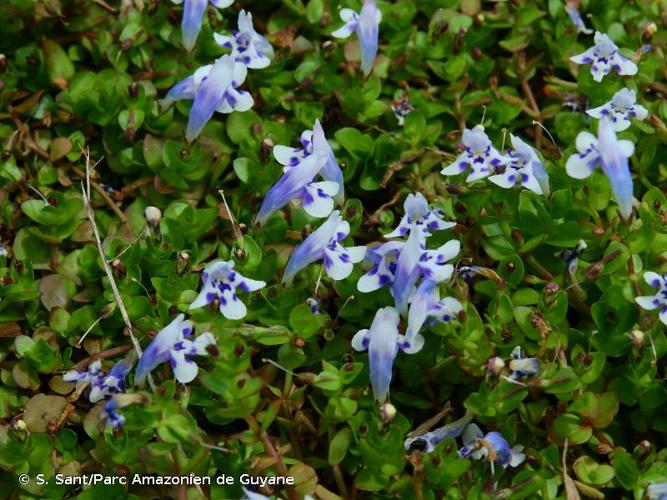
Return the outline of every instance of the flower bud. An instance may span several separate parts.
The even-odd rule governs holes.
[[[161,219],[161,212],[159,208],[153,206],[149,206],[145,208],[144,213],[147,223],[152,226],[156,226],[160,223]]]
[[[383,404],[380,408],[380,412],[384,422],[387,423],[391,422],[395,418],[397,411],[394,405],[388,402]]]
[[[642,347],[644,344],[645,335],[643,331],[639,330],[634,330],[630,332],[630,340],[633,345],[637,347]]]
[[[487,369],[493,373],[494,375],[498,375],[502,370],[505,366],[505,363],[503,359],[499,357],[493,357],[488,360],[487,365]]]

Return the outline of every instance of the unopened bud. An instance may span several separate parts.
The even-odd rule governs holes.
[[[388,423],[394,420],[397,412],[395,406],[390,403],[384,403],[380,408],[380,412],[384,422]]]
[[[505,363],[503,359],[498,357],[493,357],[488,360],[487,365],[487,369],[495,375],[499,374],[505,366]]]
[[[25,431],[27,430],[27,426],[24,420],[20,419],[19,419],[15,421],[14,426],[15,430],[18,431]]]
[[[177,259],[180,261],[186,262],[189,261],[190,256],[188,252],[184,251],[178,251],[177,254]]]
[[[643,331],[639,330],[634,330],[630,332],[630,340],[633,345],[637,347],[642,347],[644,344],[645,335]]]
[[[161,212],[159,208],[153,206],[149,206],[145,208],[144,213],[147,223],[152,226],[156,226],[160,223],[161,219]]]
[[[657,26],[655,22],[647,22],[644,27],[644,33],[649,36],[650,36],[654,35],[657,31]]]

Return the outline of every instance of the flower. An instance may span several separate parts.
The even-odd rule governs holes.
[[[321,314],[319,307],[319,303],[318,300],[312,297],[310,297],[306,299],[307,306],[308,305],[309,306],[312,313],[317,315]]]
[[[67,382],[74,382],[78,384],[102,383],[103,377],[101,360],[96,360],[88,366],[87,370],[71,370],[63,374],[63,380]]]
[[[203,284],[199,294],[189,307],[189,309],[194,309],[209,305],[217,298],[220,311],[227,319],[240,319],[246,316],[247,312],[246,306],[238,297],[236,291],[239,289],[246,293],[253,292],[266,286],[266,282],[247,278],[234,270],[235,262],[216,260],[208,264],[201,275]]]
[[[356,31],[359,38],[361,53],[361,69],[365,76],[369,75],[372,69],[376,56],[378,48],[379,25],[382,18],[381,12],[376,6],[375,0],[365,0],[364,4],[359,15],[350,8],[341,9],[340,16],[345,23],[342,27],[332,33],[333,37],[344,39],[348,37]]]
[[[363,276],[359,280],[357,284],[358,291],[366,293],[371,292],[388,285],[392,283],[395,275],[397,262],[398,257],[402,248],[406,243],[402,241],[390,241],[369,249],[366,254],[365,259],[371,266],[370,270]]]
[[[577,33],[589,34],[593,33],[593,29],[587,28],[578,10],[576,5],[567,3],[565,9],[577,31]]]
[[[196,355],[207,355],[209,346],[215,345],[215,339],[211,333],[203,333],[193,341],[189,339],[193,332],[193,322],[184,319],[184,314],[179,314],[173,321],[159,332],[145,350],[139,360],[135,374],[135,384],[142,386],[148,374],[160,364],[169,361],[177,381],[184,384],[190,382],[196,377],[198,370],[196,363],[189,358]]]
[[[409,102],[407,93],[404,93],[401,97],[392,102],[390,106],[394,114],[397,119],[399,126],[403,126],[405,119],[410,112],[416,108]]]
[[[336,209],[319,228],[308,236],[292,253],[287,263],[282,280],[283,284],[290,285],[298,272],[308,265],[323,258],[326,273],[332,280],[341,280],[349,276],[353,268],[353,264],[359,262],[363,259],[366,252],[366,246],[344,247],[339,243],[346,238],[350,231],[349,223],[343,220],[340,212]]]
[[[587,244],[584,240],[580,240],[574,248],[564,250],[556,253],[556,255],[565,259],[567,265],[567,269],[570,275],[574,276],[578,266],[578,259],[583,251],[587,248]]]
[[[508,152],[507,166],[505,172],[491,176],[489,180],[500,187],[507,188],[513,187],[517,181],[526,188],[540,195],[544,194],[548,196],[550,191],[549,184],[549,178],[543,163],[533,148],[532,148],[517,136],[510,134],[513,151]]]
[[[435,250],[424,249],[425,238],[421,232],[413,231],[403,246],[396,262],[396,270],[390,288],[391,293],[394,298],[396,308],[404,315],[407,311],[408,300],[413,294],[415,285],[421,276],[434,282],[438,283],[450,278],[453,272],[453,266],[445,263],[458,255],[460,248],[460,243],[456,240],[452,240]]]
[[[603,171],[609,179],[613,191],[616,197],[621,215],[627,220],[632,212],[632,190],[633,184],[627,159],[634,153],[634,144],[627,140],[617,140],[613,127],[610,121],[605,118],[599,121],[598,128],[598,138],[588,132],[580,132],[576,139],[576,147],[578,151],[569,158],[566,164],[566,172],[572,177],[580,179],[586,178],[592,174],[596,165],[600,165]]]
[[[509,364],[509,367],[512,372],[509,378],[513,380],[523,377],[534,375],[539,371],[539,365],[536,357],[530,357],[528,358],[524,357],[520,346],[516,346],[511,353],[511,360]]]
[[[0,242],[0,257],[5,257],[8,255],[8,251],[6,247],[2,244]]]
[[[648,500],[667,500],[667,483],[654,483],[647,486],[646,493]]]
[[[623,88],[615,93],[611,100],[603,105],[586,111],[587,114],[598,119],[607,118],[611,120],[614,131],[619,132],[627,129],[631,124],[630,118],[635,118],[638,120],[644,120],[648,115],[647,109],[636,103],[636,92],[627,88]]]
[[[473,414],[467,410],[463,417],[455,421],[445,425],[432,431],[417,435],[408,437],[404,442],[404,449],[409,449],[412,444],[416,442],[425,444],[425,452],[430,453],[434,451],[435,446],[447,438],[456,438],[460,436],[465,428],[473,418]]]
[[[435,282],[428,279],[424,279],[417,288],[416,292],[410,304],[408,315],[408,324],[406,332],[406,338],[408,342],[419,345],[419,351],[424,342],[423,338],[419,333],[423,325],[429,317],[441,322],[449,322],[456,318],[459,313],[463,310],[462,304],[454,298],[448,296],[440,301],[438,290]]]
[[[252,107],[254,103],[252,96],[246,91],[235,90],[244,82],[247,75],[247,68],[242,63],[236,63],[230,55],[224,55],[215,61],[214,65],[208,65],[198,68],[193,75],[182,80],[172,87],[162,102],[163,106],[167,106],[177,100],[186,99],[192,99],[193,103],[189,117],[186,132],[186,139],[191,142],[198,136],[215,111],[222,113],[230,113],[234,111],[246,111]]]
[[[325,180],[335,182],[339,185],[339,189],[334,198],[337,203],[342,204],[344,200],[344,183],[343,174],[330,146],[327,141],[320,121],[316,120],[312,130],[306,130],[301,135],[300,141],[303,149],[299,149],[281,145],[277,145],[273,147],[273,153],[276,160],[284,166],[284,172],[293,167],[298,166],[306,157],[313,154],[325,156],[327,160],[319,173]]]
[[[636,302],[641,308],[649,310],[660,309],[659,316],[660,320],[667,326],[667,277],[654,272],[646,272],[643,277],[647,283],[657,291],[653,296],[642,296],[634,298]]]
[[[249,68],[256,69],[261,69],[269,66],[274,54],[271,44],[261,35],[254,30],[251,13],[241,10],[238,17],[238,30],[233,30],[231,36],[218,34],[214,34],[215,42],[220,46],[226,48],[231,49],[231,55],[237,62],[242,63]]]
[[[587,64],[592,63],[591,72],[595,81],[599,82],[614,69],[618,75],[633,75],[637,73],[638,69],[636,63],[618,53],[618,48],[607,35],[596,31],[594,38],[595,45],[578,55],[571,57],[570,60],[578,64]]]
[[[125,423],[126,419],[122,414],[118,412],[119,405],[115,397],[111,397],[110,399],[106,401],[101,412],[100,417],[105,420],[107,425],[115,430],[120,430]]]
[[[378,310],[375,315],[370,328],[359,330],[354,336],[351,343],[353,348],[358,351],[368,350],[369,356],[369,364],[371,385],[377,402],[383,404],[387,398],[391,381],[393,364],[399,348],[405,352],[411,353],[410,346],[406,341],[405,337],[398,332],[399,314],[395,308],[389,306]]]
[[[491,462],[496,461],[505,468],[508,466],[515,467],[519,465],[525,460],[525,456],[522,452],[523,446],[519,445],[511,448],[506,440],[500,433],[493,431],[484,435],[476,424],[470,424],[463,430],[463,439],[464,445],[459,451],[460,456],[466,458],[470,457],[477,460],[485,458]]]
[[[404,215],[399,224],[391,233],[385,235],[385,238],[392,238],[406,235],[410,230],[414,228],[422,232],[425,237],[431,236],[430,231],[448,229],[457,225],[455,222],[445,222],[442,218],[443,214],[442,210],[429,208],[427,201],[421,193],[409,194],[404,203]]]
[[[171,0],[175,4],[179,4],[184,3],[182,26],[183,42],[184,46],[188,52],[194,48],[198,34],[199,34],[207,5],[210,2],[214,6],[218,8],[224,8],[230,6],[234,0]]]
[[[287,169],[283,175],[266,194],[256,218],[258,224],[264,224],[272,214],[294,199],[301,198],[303,209],[313,217],[325,217],[330,214],[334,206],[333,196],[337,194],[340,188],[339,184],[333,181],[313,182],[314,178],[324,167],[327,162],[326,155],[318,153],[307,156],[296,166]]]
[[[506,164],[507,158],[502,155],[495,149],[481,125],[477,125],[472,129],[464,129],[462,137],[462,142],[465,147],[465,151],[458,156],[454,163],[444,168],[441,172],[442,175],[451,176],[461,174],[469,167],[471,172],[466,179],[466,182],[472,182],[489,176],[495,168]]]
[[[89,401],[94,403],[107,398],[115,394],[125,392],[125,379],[132,367],[133,363],[133,359],[127,359],[117,362],[105,376],[102,371],[100,359],[94,362],[84,371],[73,370],[66,372],[63,376],[63,380],[69,382],[75,382],[84,386],[89,384],[91,388],[89,396]]]

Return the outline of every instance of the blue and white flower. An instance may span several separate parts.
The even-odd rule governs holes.
[[[591,64],[591,73],[595,81],[600,82],[608,74],[613,70],[619,75],[635,75],[639,69],[634,62],[620,54],[618,48],[605,33],[596,32],[594,38],[595,45],[578,55],[571,57],[570,60],[578,64]]]
[[[500,174],[492,175],[489,180],[500,187],[509,188],[515,186],[517,182],[526,188],[538,194],[548,196],[550,192],[548,175],[543,162],[534,149],[517,136],[510,134],[511,142],[513,149],[508,152],[506,170]]]
[[[440,209],[434,208],[430,208],[426,199],[421,193],[409,194],[404,203],[404,215],[399,224],[393,231],[385,235],[385,238],[403,237],[413,229],[422,232],[425,237],[431,236],[431,231],[445,230],[456,226],[456,222],[447,222],[442,219],[444,212]]]
[[[349,223],[343,220],[339,210],[335,210],[319,228],[308,236],[292,253],[287,263],[282,280],[283,284],[290,285],[297,273],[308,265],[323,259],[325,272],[332,280],[341,280],[347,278],[353,270],[353,264],[362,261],[367,250],[365,246],[343,247],[340,242],[346,238],[350,231]]]
[[[425,249],[425,238],[421,232],[413,231],[402,248],[396,262],[396,270],[392,280],[390,290],[395,302],[396,308],[403,314],[407,313],[408,303],[414,292],[416,285],[420,277],[439,283],[450,278],[454,269],[452,265],[446,263],[459,253],[460,243],[456,240],[452,240],[446,243],[439,248],[434,250]]]
[[[315,177],[321,172],[327,163],[327,157],[322,153],[307,155],[297,166],[287,168],[283,175],[266,194],[256,218],[258,224],[264,224],[271,215],[295,199],[301,199],[302,206],[307,213],[314,217],[327,217],[334,208],[334,197],[339,191],[341,186],[337,182],[329,181],[314,182]]]
[[[342,27],[332,33],[333,37],[342,39],[347,38],[355,31],[358,36],[360,44],[361,60],[361,69],[365,76],[368,76],[372,70],[377,53],[378,47],[379,27],[382,17],[381,11],[376,6],[375,0],[365,0],[364,4],[360,13],[358,15],[353,9],[345,8],[341,9],[340,16],[345,23]]]
[[[632,212],[632,201],[633,183],[629,166],[628,159],[634,152],[634,144],[627,140],[618,140],[610,121],[606,119],[601,119],[598,125],[598,138],[586,131],[580,132],[576,139],[576,147],[578,151],[569,158],[566,164],[566,171],[571,177],[582,179],[591,176],[597,164],[601,167],[603,172],[607,175],[619,206],[619,210],[624,219],[628,220]]]
[[[396,270],[397,262],[401,250],[406,243],[402,241],[389,241],[368,250],[365,257],[365,261],[371,266],[368,272],[358,280],[357,287],[360,292],[368,293],[390,285],[393,281]]]
[[[639,120],[644,120],[648,115],[648,110],[642,106],[636,103],[636,92],[627,88],[623,88],[615,93],[612,99],[603,105],[586,111],[586,113],[592,117],[599,119],[606,118],[611,121],[614,131],[619,132],[627,129],[631,124],[631,118]]]
[[[8,255],[8,251],[6,247],[1,243],[0,244],[0,257],[5,257]]]
[[[424,279],[417,288],[409,306],[407,331],[405,335],[407,340],[412,344],[423,345],[423,338],[420,334],[421,329],[425,322],[430,318],[433,322],[437,321],[447,323],[457,318],[458,314],[463,310],[462,304],[456,299],[452,297],[445,297],[441,301],[436,283],[428,279]]]
[[[652,310],[659,309],[659,319],[667,326],[667,276],[652,272],[646,272],[643,277],[647,283],[657,291],[653,296],[644,296],[636,297],[635,300],[643,309]]]
[[[91,383],[91,390],[89,396],[89,400],[93,403],[109,397],[115,394],[122,393],[126,391],[125,380],[133,364],[133,360],[129,359],[125,359],[116,363],[106,375]]]
[[[208,264],[201,275],[203,284],[199,294],[189,307],[190,310],[212,304],[214,300],[218,300],[220,312],[228,319],[240,319],[246,316],[247,309],[244,303],[238,298],[237,290],[247,293],[256,291],[266,286],[266,282],[247,278],[234,269],[234,262],[217,260]]]
[[[106,425],[117,431],[120,430],[125,423],[127,419],[118,411],[119,407],[118,402],[115,397],[111,397],[111,398],[107,400],[103,406],[103,409],[100,415],[101,418],[106,421]]]
[[[182,23],[183,44],[187,51],[191,51],[195,45],[197,37],[201,29],[204,15],[209,2],[214,6],[218,8],[224,8],[230,6],[234,0],[171,0],[175,4],[184,4]]]
[[[243,64],[249,68],[256,69],[261,69],[269,66],[274,55],[273,48],[266,38],[256,32],[253,25],[251,13],[241,10],[238,17],[238,30],[233,30],[230,36],[218,34],[214,34],[215,42],[220,46],[231,50],[231,56],[238,62]]]
[[[89,384],[99,385],[104,378],[104,374],[102,370],[102,365],[101,360],[96,360],[88,366],[87,370],[71,370],[63,374],[63,380],[67,382],[74,382],[83,386]]]
[[[646,495],[649,500],[667,500],[667,483],[654,483],[649,485],[646,489]]]
[[[190,357],[207,355],[211,346],[215,346],[215,339],[211,333],[203,333],[195,339],[191,340],[194,328],[193,323],[189,320],[185,320],[183,314],[179,314],[173,321],[159,332],[145,350],[139,360],[135,374],[135,384],[142,387],[149,373],[161,364],[168,361],[172,368],[175,377],[177,381],[184,384],[192,381],[197,376],[198,366]]]
[[[313,297],[309,297],[306,301],[307,305],[309,306],[312,313],[317,315],[321,314],[321,312],[319,308],[319,303],[317,299]]]
[[[377,311],[372,322],[370,329],[362,329],[355,334],[352,340],[352,347],[358,351],[368,350],[369,358],[370,379],[376,401],[382,405],[387,399],[392,377],[393,364],[399,349],[407,353],[414,352],[404,336],[399,334],[398,327],[400,318],[397,310],[392,307],[385,307]]]
[[[401,97],[393,101],[390,106],[398,122],[398,126],[403,126],[405,119],[410,112],[417,108],[408,101],[409,95],[405,92]]]
[[[301,149],[280,145],[273,146],[273,153],[276,160],[284,166],[284,172],[293,167],[298,166],[305,158],[311,155],[321,155],[326,157],[326,162],[319,174],[327,181],[335,182],[339,185],[339,189],[333,199],[341,205],[344,201],[344,184],[343,173],[327,140],[322,126],[319,120],[316,120],[312,130],[307,130],[302,133],[300,139],[302,147]]]
[[[481,125],[477,125],[472,129],[464,129],[462,136],[462,142],[465,147],[465,151],[458,156],[454,163],[444,168],[441,172],[442,175],[451,176],[458,175],[464,172],[469,168],[470,172],[466,180],[468,183],[488,177],[496,168],[506,164],[508,159],[496,150]]]
[[[585,23],[580,14],[575,4],[566,3],[565,10],[570,18],[578,33],[588,34],[592,34],[593,30],[586,27]]]
[[[172,87],[162,102],[165,107],[178,100],[185,99],[192,99],[193,103],[189,116],[186,132],[186,139],[191,142],[198,136],[215,111],[222,113],[241,112],[249,110],[255,104],[252,96],[246,91],[236,89],[244,82],[247,75],[247,68],[241,63],[236,63],[230,55],[223,55],[214,64],[201,67],[192,75],[179,82]]]
[[[574,248],[570,248],[556,253],[556,256],[559,256],[565,259],[567,267],[568,273],[572,276],[574,276],[578,267],[578,260],[582,253],[587,248],[587,244],[584,240],[580,240]]]
[[[524,357],[520,346],[516,346],[511,353],[511,359],[509,365],[511,372],[510,379],[515,380],[519,378],[530,376],[537,374],[539,370],[539,364],[536,357]]]
[[[415,436],[408,437],[404,442],[404,448],[407,450],[415,442],[424,444],[424,448],[427,453],[433,452],[436,446],[441,442],[447,438],[458,438],[472,419],[474,414],[467,410],[463,417],[459,419],[434,430]]]
[[[523,446],[519,445],[511,448],[506,440],[500,433],[493,431],[484,435],[476,424],[469,424],[463,432],[463,439],[464,445],[459,451],[459,455],[464,458],[485,459],[491,462],[498,462],[504,469],[508,466],[515,467],[521,464],[525,459],[525,454],[522,453]]]

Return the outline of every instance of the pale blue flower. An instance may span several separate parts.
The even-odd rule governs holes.
[[[550,192],[548,175],[543,162],[534,149],[517,136],[510,134],[510,137],[513,150],[508,152],[506,169],[503,173],[490,176],[489,180],[500,187],[509,188],[515,186],[517,182],[526,188],[538,194],[548,196]]]
[[[423,338],[419,333],[425,322],[430,318],[434,321],[446,323],[456,319],[458,315],[463,309],[462,304],[456,299],[452,297],[446,297],[441,300],[438,293],[437,283],[428,279],[424,279],[417,288],[409,306],[408,317],[408,323],[406,333],[406,338],[411,345],[416,344],[420,350],[423,343]]]
[[[249,68],[256,69],[261,69],[269,66],[274,55],[273,48],[266,38],[256,32],[253,25],[251,13],[241,9],[238,18],[238,30],[233,30],[231,36],[218,34],[214,34],[215,41],[219,46],[232,50],[231,54],[237,62],[242,63]]]
[[[365,261],[371,266],[368,272],[358,280],[357,287],[360,292],[368,293],[389,285],[393,282],[394,277],[396,270],[397,260],[401,250],[406,243],[402,241],[390,241],[374,247],[368,250],[365,257]]]
[[[639,120],[644,120],[648,115],[647,109],[636,103],[636,92],[627,88],[623,88],[616,92],[611,100],[603,105],[586,111],[587,114],[598,119],[607,118],[611,120],[614,131],[619,132],[627,129],[631,124],[631,118]]]
[[[0,257],[5,257],[8,255],[8,251],[4,245],[0,243]]]
[[[569,158],[566,164],[566,172],[572,177],[580,179],[586,178],[592,174],[596,165],[600,165],[603,171],[607,175],[619,206],[619,210],[624,219],[628,220],[632,212],[632,201],[633,183],[629,167],[628,158],[634,153],[634,144],[627,140],[618,140],[610,121],[606,119],[601,119],[598,125],[598,138],[586,131],[580,132],[576,139],[576,147],[578,151]]]
[[[649,500],[667,500],[667,483],[653,483],[648,486],[646,490],[646,495]]]
[[[605,33],[596,32],[594,39],[595,45],[584,52],[578,55],[571,57],[570,60],[578,64],[592,64],[591,71],[594,80],[598,82],[602,81],[603,77],[608,74],[614,69],[618,75],[635,75],[639,69],[634,62],[620,54],[618,48]]]
[[[463,417],[441,427],[425,433],[407,438],[404,442],[404,447],[407,451],[414,442],[424,443],[425,451],[429,453],[434,452],[435,446],[447,438],[458,438],[462,433],[465,428],[473,418],[473,415],[468,409]]]
[[[349,276],[353,268],[353,264],[362,261],[366,251],[366,246],[344,247],[339,243],[346,238],[350,231],[349,223],[343,220],[340,212],[336,209],[321,226],[307,237],[292,253],[287,263],[282,280],[283,284],[290,285],[297,273],[308,265],[323,259],[325,272],[332,280],[342,280]]]
[[[426,199],[421,193],[409,194],[404,203],[404,215],[399,224],[393,231],[385,235],[385,238],[403,237],[413,229],[422,232],[425,237],[431,236],[431,231],[444,230],[456,226],[456,222],[446,222],[441,218],[444,214],[442,210],[435,208],[430,208]]]
[[[587,244],[584,240],[580,240],[574,248],[566,249],[560,252],[556,253],[556,256],[559,256],[565,259],[567,267],[568,273],[573,276],[574,276],[578,267],[578,260],[582,253],[587,248]]]
[[[338,192],[341,186],[336,182],[330,181],[314,182],[314,178],[321,172],[327,162],[327,157],[323,154],[311,154],[302,159],[298,165],[294,167],[287,168],[283,175],[266,194],[256,218],[258,224],[264,224],[270,216],[294,199],[301,199],[302,206],[307,213],[314,217],[327,217],[334,208],[334,197]]]
[[[165,107],[175,101],[183,99],[189,99],[193,100],[186,131],[186,139],[191,142],[198,136],[215,111],[222,113],[241,112],[249,110],[254,104],[252,96],[246,91],[236,89],[244,82],[247,75],[247,69],[245,65],[236,62],[230,55],[223,55],[212,65],[208,65],[198,68],[193,75],[184,79],[172,87],[162,102]]]
[[[247,308],[237,295],[238,290],[247,293],[253,292],[266,286],[266,282],[246,278],[234,269],[234,262],[217,260],[208,264],[201,275],[203,284],[199,294],[189,307],[190,310],[210,305],[217,298],[220,311],[226,318],[235,320],[245,317],[247,313]]]
[[[162,363],[169,361],[175,377],[177,381],[184,384],[193,381],[198,372],[198,366],[190,358],[196,355],[201,356],[208,354],[208,349],[215,345],[215,339],[211,333],[203,333],[192,341],[191,336],[193,332],[193,323],[189,320],[185,320],[183,314],[179,314],[173,321],[159,332],[144,351],[138,363],[135,375],[135,384],[142,386],[149,373]]]
[[[375,0],[366,0],[359,15],[350,8],[341,9],[340,16],[345,23],[342,27],[332,33],[332,36],[338,38],[347,38],[355,31],[358,36],[360,44],[361,60],[361,69],[365,76],[368,76],[372,70],[377,53],[378,47],[379,27],[382,17],[381,11],[376,6]]]
[[[310,308],[312,313],[317,315],[321,314],[321,312],[319,308],[319,304],[318,300],[312,297],[309,297],[306,301],[306,302]]]
[[[125,379],[132,367],[133,362],[130,358],[116,363],[105,376],[101,368],[101,361],[97,360],[90,365],[87,370],[72,370],[63,374],[63,380],[69,382],[74,382],[81,385],[90,385],[89,401],[95,403],[114,394],[125,392]]]
[[[106,401],[101,412],[100,417],[105,420],[107,425],[117,431],[120,430],[125,423],[126,419],[118,410],[119,406],[117,401],[115,397],[111,397],[110,399]]]
[[[456,240],[452,240],[435,250],[425,249],[425,238],[421,232],[413,231],[402,248],[396,262],[396,270],[392,280],[390,290],[395,302],[396,308],[404,315],[407,311],[408,302],[413,293],[418,280],[422,277],[438,283],[450,278],[453,272],[453,266],[446,263],[459,253],[460,243]]]
[[[187,51],[191,51],[194,48],[197,37],[200,31],[207,6],[209,2],[217,8],[224,8],[230,6],[234,0],[171,0],[175,4],[179,4],[184,3],[182,23],[183,44]]]
[[[464,129],[462,136],[462,142],[465,147],[465,151],[459,155],[455,161],[441,171],[441,175],[451,176],[458,175],[464,172],[469,168],[470,172],[466,179],[466,182],[472,182],[489,176],[496,168],[506,164],[508,159],[502,155],[495,149],[481,125],[477,125],[472,129]]]
[[[520,346],[516,346],[511,353],[511,358],[509,365],[511,372],[510,379],[515,380],[519,378],[535,375],[539,370],[539,364],[536,357],[524,357]]]
[[[352,347],[358,351],[368,350],[369,356],[369,365],[371,385],[377,401],[382,404],[386,401],[389,391],[392,375],[393,364],[399,349],[411,353],[410,347],[404,336],[399,334],[398,328],[399,320],[399,313],[394,307],[386,307],[378,310],[375,315],[370,328],[357,331],[352,340]]]
[[[300,140],[302,147],[301,149],[280,145],[273,146],[273,153],[276,160],[284,166],[284,172],[293,167],[298,166],[305,158],[311,155],[321,155],[326,157],[326,161],[319,174],[327,181],[335,182],[339,185],[339,189],[333,199],[341,205],[344,201],[344,184],[343,173],[327,140],[320,121],[316,120],[312,130],[307,130],[302,133]]]
[[[652,310],[659,309],[659,319],[667,326],[667,277],[654,272],[646,272],[643,277],[647,283],[656,290],[655,294],[651,296],[644,296],[636,297],[635,300],[643,309]]]
[[[504,469],[508,466],[515,467],[519,465],[525,460],[525,456],[522,452],[523,446],[519,445],[512,448],[502,435],[498,432],[493,431],[484,435],[476,424],[469,424],[463,432],[463,438],[464,445],[459,451],[459,455],[464,458],[485,459],[491,462],[498,462]]]
[[[586,27],[585,23],[580,14],[576,6],[567,2],[565,9],[570,18],[578,33],[589,34],[593,33],[592,29]]]

